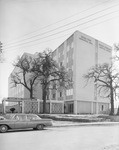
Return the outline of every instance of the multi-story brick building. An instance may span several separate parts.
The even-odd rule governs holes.
[[[60,89],[58,90],[53,90],[49,92],[49,99],[54,100],[63,100],[65,105],[65,113],[72,113],[76,114],[85,113],[98,113],[107,111],[109,108],[109,99],[105,99],[98,96],[97,93],[96,87],[94,83],[90,83],[86,86],[85,87],[86,83],[83,77],[83,76],[88,70],[91,67],[105,62],[110,63],[111,59],[112,51],[110,46],[91,37],[85,34],[78,31],[77,31],[73,34],[66,40],[57,48],[54,50],[52,54],[54,59],[59,65],[63,65],[65,67],[73,81],[73,86],[68,88],[67,90]],[[39,93],[40,88],[35,94],[37,98],[41,98],[41,93]],[[11,96],[11,91],[10,93],[9,91],[9,96]],[[22,94],[23,96],[23,91]],[[10,91],[10,87],[9,90]]]

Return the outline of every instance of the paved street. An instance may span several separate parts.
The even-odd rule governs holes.
[[[62,127],[48,128],[44,130],[40,131],[31,131],[33,130],[27,131],[9,131],[8,133],[0,134],[0,150],[119,150],[119,144],[118,146],[119,136],[119,127],[118,125],[116,126],[88,126]]]

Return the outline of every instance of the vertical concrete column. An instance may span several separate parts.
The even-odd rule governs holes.
[[[53,99],[51,97],[51,90],[49,86],[49,100]]]
[[[52,101],[50,100],[49,104],[50,102],[50,115],[52,112]]]
[[[2,102],[3,109],[3,113],[6,113],[6,101],[4,99]]]
[[[22,101],[22,113],[25,113],[25,103],[26,102]]]
[[[74,114],[77,114],[77,100],[75,100],[74,103]]]
[[[95,83],[94,88],[94,99],[96,103],[96,114],[98,114],[98,104],[97,91],[97,83]]]
[[[93,100],[91,103],[91,114],[93,114]]]
[[[98,114],[98,102],[96,102],[96,114]]]
[[[37,102],[38,100],[38,113],[40,113],[40,100],[38,98]]]
[[[64,102],[62,102],[62,112],[64,115]]]
[[[21,106],[20,108],[20,102],[18,102],[18,113],[20,113],[20,110]]]

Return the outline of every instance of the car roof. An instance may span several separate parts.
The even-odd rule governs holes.
[[[19,113],[6,113],[8,114],[4,114],[9,116],[20,115],[36,115],[38,114],[34,114],[30,113],[32,114]]]
[[[25,115],[32,116],[30,115],[35,116],[39,116],[35,114],[31,114],[19,113],[8,113],[6,114],[2,117],[6,117],[4,118],[9,119],[16,115]]]

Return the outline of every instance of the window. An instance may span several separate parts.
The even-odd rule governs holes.
[[[64,66],[63,65],[62,61],[61,63],[60,61],[60,67]]]
[[[104,106],[102,104],[101,108],[102,106],[101,110],[103,111],[104,110]]]
[[[24,121],[26,120],[26,116],[24,115],[16,115],[14,118],[15,120]]]
[[[66,90],[66,96],[68,96],[68,90]]]
[[[69,89],[66,91],[66,95],[69,96],[73,95],[73,89]]]
[[[71,89],[71,95],[73,95],[73,89]]]
[[[56,89],[56,84],[54,82],[53,87],[53,89],[57,90]]]
[[[54,100],[56,98],[56,94],[54,92],[53,97]]]
[[[60,92],[60,97],[62,97],[62,92]]]
[[[27,115],[27,119],[30,120],[37,120],[41,119],[41,118],[35,115]]]
[[[102,111],[106,110],[105,109],[104,105],[101,105],[101,109],[100,107],[101,111]]]

